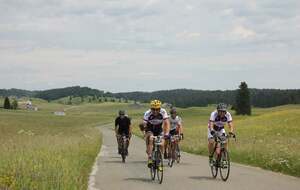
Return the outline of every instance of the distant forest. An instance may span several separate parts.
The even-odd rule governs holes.
[[[57,100],[57,99],[70,96],[77,97],[93,96],[100,97],[112,97],[127,100],[132,100],[144,103],[148,102],[152,99],[159,99],[164,102],[170,103],[178,107],[206,106],[210,104],[215,104],[219,102],[222,102],[233,105],[235,104],[236,90],[228,90],[224,91],[218,90],[213,91],[203,90],[180,89],[149,92],[138,92],[116,93],[105,92],[100,90],[88,88],[88,87],[73,86],[71,87],[39,91],[31,91],[16,89],[0,89],[0,96],[32,97],[44,99],[48,101]],[[271,107],[288,104],[300,104],[300,89],[290,90],[268,89],[250,89],[251,99],[251,105],[257,107]]]

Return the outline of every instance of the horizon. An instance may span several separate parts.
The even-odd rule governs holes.
[[[163,89],[205,89],[209,90],[218,89],[224,90],[238,88],[240,81],[246,81],[250,88],[266,89],[299,89],[300,76],[298,72],[300,68],[300,1],[296,0],[279,1],[273,0],[258,1],[254,0],[246,0],[242,2],[237,0],[220,1],[214,0],[161,1],[157,0],[118,0],[114,1],[96,0],[90,0],[83,2],[79,0],[42,0],[38,1],[26,0],[11,0],[0,3],[0,68],[2,72],[0,76],[0,86],[4,88],[33,89],[51,89],[77,85],[86,86],[111,92],[156,91]]]
[[[233,89],[224,89],[226,90],[214,89],[210,90],[206,89],[194,89],[186,88],[168,89],[163,89],[152,91],[128,91],[124,92],[124,91],[117,92],[107,91],[102,89],[94,88],[88,86],[84,86],[77,85],[73,86],[69,86],[56,88],[42,89],[34,90],[15,88],[0,88],[0,90],[12,90],[14,89],[19,90],[32,91],[30,92],[39,91],[44,91],[51,90],[68,88],[73,87],[78,87],[76,86],[83,88],[85,87],[97,90],[102,91],[105,93],[115,93],[113,94],[120,93],[131,93],[138,92],[147,93],[151,93],[159,91],[164,91],[181,90],[186,90],[203,91],[233,91],[238,89],[239,88]],[[270,88],[252,88],[248,86],[249,89],[266,90],[300,90],[300,88],[296,89],[298,88],[291,89],[293,88],[288,89]]]

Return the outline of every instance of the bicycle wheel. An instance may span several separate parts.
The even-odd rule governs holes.
[[[127,142],[124,142],[123,138],[122,140],[122,151],[121,152],[122,162],[125,163],[126,157],[126,152]]]
[[[211,166],[210,164],[211,170],[211,171],[213,178],[216,178],[218,173],[218,163],[217,165],[218,161],[218,156],[216,152],[214,152],[214,155],[212,159],[213,159],[212,164]]]
[[[170,143],[169,150],[168,159],[168,163],[169,167],[172,167],[174,162],[174,158],[173,160],[174,156],[174,144],[172,143]]]
[[[159,149],[156,153],[156,157],[155,164],[157,168],[156,169],[157,174],[157,178],[160,184],[162,183],[163,179],[163,162],[162,155],[160,150]]]
[[[176,145],[176,149],[175,156],[177,163],[180,163],[181,156],[180,151],[179,145],[177,143]]]
[[[225,181],[228,179],[230,171],[230,160],[228,151],[225,149],[221,151],[220,166],[220,172],[221,178],[224,182]]]
[[[150,168],[150,173],[152,181],[153,180],[155,180],[156,174],[156,167],[154,162],[153,164]]]

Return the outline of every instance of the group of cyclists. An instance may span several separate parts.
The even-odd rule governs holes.
[[[153,144],[153,140],[155,136],[163,136],[161,148],[161,152],[164,152],[164,159],[168,158],[169,155],[166,154],[168,147],[167,141],[174,135],[178,135],[179,139],[178,144],[183,138],[183,127],[181,118],[177,114],[176,108],[172,107],[169,113],[163,108],[161,101],[157,100],[150,101],[150,109],[145,112],[142,123],[139,126],[143,133],[146,144],[146,152],[148,157],[148,161],[147,166],[150,168],[153,163],[152,158]],[[229,127],[229,136],[235,136],[233,122],[231,114],[227,110],[227,105],[223,103],[218,103],[216,110],[211,113],[208,124],[208,143],[209,161],[212,165],[212,160],[214,149],[215,142],[214,137],[217,136],[227,136],[224,127],[227,123]],[[130,142],[132,131],[131,120],[126,114],[124,110],[120,110],[118,116],[115,121],[115,131],[117,139],[118,145],[118,154],[121,150],[120,143],[121,136],[125,134],[128,138]],[[129,141],[128,143],[126,155],[128,151]],[[227,150],[227,142],[225,146]]]

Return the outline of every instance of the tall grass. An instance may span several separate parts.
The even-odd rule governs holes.
[[[238,138],[237,142],[230,141],[230,153],[233,161],[251,165],[274,171],[296,176],[300,177],[300,106],[282,106],[277,108],[267,109],[253,109],[254,112],[253,116],[233,116],[237,137]],[[198,154],[207,155],[207,124],[209,116],[209,112],[213,110],[213,108],[208,110],[204,108],[198,108],[198,114],[194,114],[193,110],[190,109],[182,110],[185,127],[185,139],[182,143],[182,147],[185,151]]]
[[[300,176],[300,105],[289,105],[272,108],[263,109],[261,108],[253,108],[253,116],[236,116],[232,112],[237,136],[237,142],[231,140],[229,146],[231,158],[233,161],[258,167],[295,176]],[[204,155],[208,155],[207,144],[207,126],[210,114],[215,108],[213,107],[205,107],[195,108],[178,109],[180,115],[183,119],[185,139],[182,141],[181,146],[184,151],[196,154]],[[134,131],[137,135],[142,136],[137,126],[140,121],[141,115],[139,118],[135,118]]]
[[[42,111],[36,112],[20,110],[19,111],[3,110],[0,111],[0,189],[71,189],[87,189],[88,175],[101,144],[101,137],[99,129],[94,128],[102,123],[108,122],[111,118],[95,114],[78,115],[68,111],[65,117],[55,116],[52,111],[57,110],[62,105],[43,103],[39,105]]]

